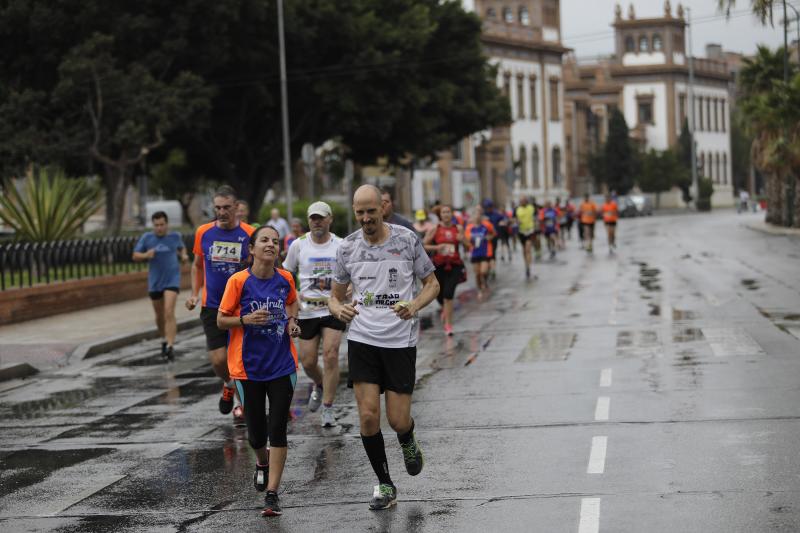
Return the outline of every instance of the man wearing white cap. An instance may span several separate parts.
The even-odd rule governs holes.
[[[342,333],[346,328],[345,323],[331,316],[328,306],[337,251],[342,239],[329,231],[333,220],[331,208],[327,203],[319,201],[311,204],[307,211],[309,231],[292,242],[283,265],[286,270],[298,274],[300,307],[299,322],[301,333],[299,343],[299,357],[306,373],[314,382],[308,404],[309,411],[316,412],[322,404],[321,423],[322,427],[334,427],[336,422],[333,404],[339,380],[339,347]],[[321,338],[323,347],[323,370],[318,366],[318,350]]]

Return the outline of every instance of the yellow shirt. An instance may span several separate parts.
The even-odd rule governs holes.
[[[530,204],[523,206],[518,206],[516,210],[516,216],[519,226],[519,231],[521,234],[528,235],[534,231],[534,206]]]

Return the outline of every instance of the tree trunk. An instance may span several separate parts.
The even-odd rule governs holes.
[[[797,176],[794,181],[794,206],[793,226],[800,229],[800,176]]]
[[[121,228],[124,211],[125,196],[127,191],[128,184],[127,168],[120,167],[115,165],[105,165],[106,201],[106,229],[113,235],[119,235]]]
[[[782,225],[783,221],[783,185],[779,176],[776,173],[772,172],[765,176],[765,185],[767,200],[767,205],[766,222],[776,225]]]

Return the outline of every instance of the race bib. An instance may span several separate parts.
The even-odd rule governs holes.
[[[211,262],[238,263],[241,261],[241,255],[242,243],[238,242],[214,241],[212,245],[211,254]]]
[[[474,238],[475,243],[474,246],[475,248],[479,248],[481,244],[482,240],[482,237],[478,236]]]
[[[327,307],[328,303],[328,297],[302,297],[303,308],[307,310],[314,310],[323,308]]]
[[[444,244],[442,248],[441,254],[444,255],[454,255],[455,253],[455,246],[452,244]]]

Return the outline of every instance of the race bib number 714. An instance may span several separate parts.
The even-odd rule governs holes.
[[[211,256],[211,261],[214,262],[239,263],[241,260],[241,253],[242,243],[236,242],[214,241],[212,245]]]

